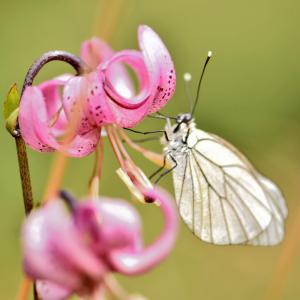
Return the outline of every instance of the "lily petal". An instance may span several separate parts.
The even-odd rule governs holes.
[[[64,111],[66,115],[69,122],[73,119],[78,119],[78,123],[76,132],[79,134],[84,134],[88,132],[93,129],[93,125],[88,118],[89,104],[88,105],[89,95],[89,83],[86,76],[78,76],[70,79],[65,86],[63,96],[64,99],[63,102]]]
[[[111,264],[113,265],[117,272],[127,275],[135,275],[144,273],[150,270],[160,263],[169,255],[175,244],[178,230],[178,218],[177,211],[171,198],[167,193],[160,189],[156,188],[145,191],[144,195],[155,202],[160,208],[164,216],[165,222],[164,229],[159,238],[150,245],[140,250],[128,249],[124,251],[124,249],[116,249],[110,252],[110,256]]]
[[[23,228],[23,249],[25,260],[25,268],[28,274],[34,278],[47,279],[75,290],[80,290],[82,283],[82,277],[90,278],[94,281],[98,281],[102,279],[107,270],[97,256],[92,252],[85,243],[85,240],[79,236],[71,217],[67,212],[62,202],[58,201],[54,201],[37,211],[32,213],[28,218]]]
[[[173,62],[169,53],[166,47],[158,35],[149,27],[145,25],[140,25],[138,31],[139,45],[142,51],[148,70],[152,77],[152,80],[155,85],[158,81],[158,85],[154,87],[157,89],[152,105],[150,109],[147,113],[152,113],[157,111],[163,107],[173,95],[175,91],[176,85],[176,76]]]
[[[43,94],[45,101],[46,109],[48,117],[48,120],[52,120],[54,125],[50,126],[52,127],[52,131],[55,136],[59,136],[63,133],[67,125],[67,120],[64,112],[62,109],[62,99],[60,94],[60,90],[72,76],[67,74],[51,80],[47,81],[43,83],[38,86]]]
[[[56,284],[50,281],[44,280],[37,280],[36,282],[36,286],[37,292],[40,298],[44,300],[61,300],[68,299],[68,297],[72,295],[73,291],[61,285]]]
[[[99,65],[104,63],[111,59],[115,52],[110,48],[108,44],[98,38],[95,37],[83,43],[81,49],[81,57],[86,64],[92,69],[95,70]],[[134,95],[134,87],[131,79],[125,67],[120,63],[116,63],[109,69],[109,76],[113,85],[118,92],[125,96],[129,98]]]
[[[19,123],[21,134],[27,145],[28,145],[35,150],[42,152],[47,152],[55,150],[48,143],[44,143],[42,139],[39,137],[38,132],[40,130],[45,130],[50,135],[50,131],[47,125],[48,123],[48,116],[45,103],[44,98],[39,88],[35,87],[27,87],[22,97],[20,105],[19,119]],[[33,115],[35,117],[33,120]]]
[[[100,137],[99,129],[93,129],[93,130],[81,135],[79,134],[75,135],[73,139],[67,147],[63,147],[56,139],[51,127],[48,124],[49,120],[44,97],[41,91],[38,87],[28,87],[24,92],[20,106],[19,122],[22,136],[26,143],[35,150],[42,152],[48,152],[56,150],[64,151],[71,156],[80,157],[88,155],[95,149]]]
[[[104,74],[104,88],[112,102],[112,106],[116,119],[118,125],[124,127],[133,127],[143,119],[147,115],[157,111],[163,107],[174,94],[176,82],[176,76],[173,62],[167,49],[159,37],[151,28],[144,25],[139,27],[138,35],[141,52],[132,50],[126,50],[116,53],[108,62],[103,64],[101,68]],[[116,87],[112,79],[112,68],[119,64],[128,64],[133,70],[137,76],[140,92],[136,95],[127,95],[126,90]]]
[[[113,56],[114,52],[110,47],[108,44],[96,37],[94,37],[89,40],[86,41],[82,44],[81,49],[80,56],[85,63],[92,69],[96,69],[99,64],[108,60]]]
[[[58,255],[57,246],[62,247],[68,246],[65,242],[65,238],[61,238],[59,244],[56,242],[55,237],[60,236],[60,237],[68,235],[70,228],[69,222],[61,202],[56,201],[49,205],[30,214],[25,223],[22,230],[22,246],[24,258],[24,267],[27,274],[34,279],[45,279],[50,280],[58,284],[62,283],[66,288],[75,289],[79,286],[81,281],[74,268],[69,263],[65,261],[62,263],[57,259]]]

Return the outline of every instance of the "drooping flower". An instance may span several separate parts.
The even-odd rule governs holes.
[[[133,207],[123,200],[113,200],[106,198],[101,198],[79,202],[69,201],[69,208],[60,200],[51,201],[44,206],[32,212],[23,224],[22,240],[25,273],[37,282],[37,290],[43,300],[54,300],[65,299],[72,294],[85,295],[93,294],[95,290],[104,289],[104,278],[108,273],[113,272],[129,275],[135,275],[147,272],[163,260],[171,251],[175,243],[177,231],[177,213],[169,196],[159,189],[155,189],[145,192],[145,196],[158,204],[163,213],[165,224],[164,230],[158,239],[152,244],[144,247],[141,232],[141,222],[138,214]],[[64,196],[67,201],[71,198]]]
[[[63,150],[63,147],[59,140],[68,127],[68,118],[64,110],[61,108],[62,100],[60,96],[59,89],[65,85],[71,78],[64,76],[53,80],[48,81],[36,87],[28,87],[25,91],[20,105],[19,124],[22,136],[28,146],[35,150],[42,152],[48,152],[56,150]],[[84,156],[90,154],[95,148],[99,140],[100,136],[98,128],[93,128],[82,120],[81,125],[85,124],[90,128],[85,132],[76,131],[66,150],[70,156]]]
[[[81,57],[90,70],[81,76],[64,76],[44,83],[38,86],[26,88],[21,100],[19,118],[19,123],[22,136],[27,144],[32,148],[38,151],[47,151],[62,150],[59,138],[66,130],[68,125],[72,119],[77,118],[78,122],[74,136],[67,149],[67,153],[71,156],[85,156],[94,150],[100,136],[100,127],[109,124],[116,124],[121,127],[132,127],[139,123],[144,117],[162,108],[172,96],[175,90],[176,78],[173,62],[167,49],[157,34],[147,26],[139,26],[138,36],[140,51],[132,50],[124,50],[116,53],[104,42],[96,38],[90,40],[83,43],[81,51]],[[139,85],[139,93],[135,91],[133,83],[124,65],[131,67],[136,74]],[[63,89],[62,98],[59,93],[59,89]]]

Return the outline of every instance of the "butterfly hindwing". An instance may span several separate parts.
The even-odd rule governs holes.
[[[287,216],[287,208],[282,194],[277,186],[270,180],[260,175],[259,176],[260,181],[265,191],[268,195],[269,204],[272,212],[272,218],[270,223],[266,230],[253,239],[248,242],[249,245],[264,246],[270,246],[275,245],[282,241],[284,234],[284,222]]]

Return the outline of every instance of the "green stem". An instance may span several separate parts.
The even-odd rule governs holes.
[[[20,137],[15,137],[17,152],[19,168],[20,175],[22,188],[25,211],[26,215],[28,215],[32,209],[33,207],[33,199],[31,183],[29,168],[27,155],[26,146],[24,140],[19,136]]]

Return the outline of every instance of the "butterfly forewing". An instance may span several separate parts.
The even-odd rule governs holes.
[[[286,213],[284,201],[278,189],[273,183],[259,175],[246,158],[227,142],[216,136],[194,128],[189,134],[187,142],[189,151],[176,151],[170,152],[177,162],[177,166],[173,172],[173,177],[176,200],[181,216],[191,231],[203,241],[219,244],[234,244],[247,243],[255,245],[264,244],[273,244],[282,239],[283,225],[283,219]]]

